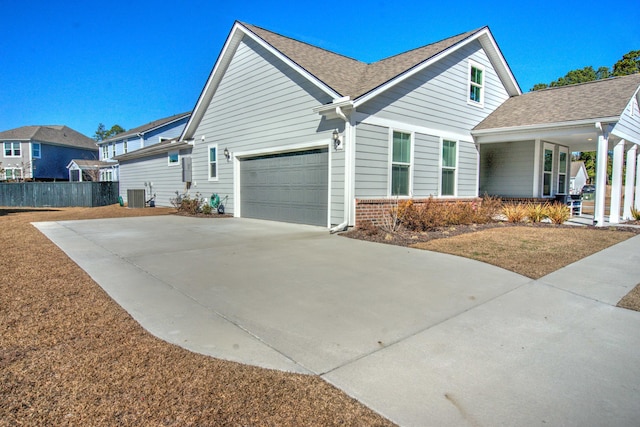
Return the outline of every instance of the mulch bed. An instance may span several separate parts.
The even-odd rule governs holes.
[[[402,228],[400,230],[393,232],[371,227],[363,228],[356,228],[340,234],[345,237],[381,243],[391,244],[401,246],[410,246],[417,243],[426,242],[433,240],[453,237],[464,234],[476,232],[495,228],[516,227],[564,228],[574,228],[577,226],[569,225],[557,225],[546,223],[537,223],[531,224],[503,222],[492,222],[494,223],[450,226],[422,232],[413,231]],[[625,231],[640,234],[640,228],[619,226],[615,227],[605,227],[581,226],[581,228],[596,230],[608,230]],[[635,221],[626,223],[633,225],[640,225],[640,221]]]
[[[29,222],[110,217],[174,214],[172,209],[132,209],[109,207],[78,209],[0,209],[0,235],[4,248],[0,263],[0,363],[0,426],[26,425],[31,426],[102,425],[143,426],[295,426],[314,425],[391,426],[390,422],[316,376],[294,374],[258,368],[196,354],[160,340],[147,332],[56,246],[34,228]]]

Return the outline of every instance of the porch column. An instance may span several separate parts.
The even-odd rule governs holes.
[[[622,188],[622,174],[624,166],[624,153],[625,141],[621,140],[618,144],[615,145],[613,152],[612,177],[612,181],[611,200],[609,216],[609,222],[615,224],[620,223],[620,212]]]
[[[634,201],[635,209],[640,210],[640,153],[637,154],[636,169],[636,180],[635,197]]]
[[[636,170],[637,145],[632,143],[632,147],[628,151],[626,157],[626,168],[625,183],[624,204],[623,219],[627,220],[631,218],[631,209],[634,205],[634,189]]]
[[[604,226],[605,198],[606,192],[606,181],[608,157],[608,134],[601,127],[600,123],[595,124],[599,128],[596,158],[596,184],[594,214],[594,224],[599,227]]]

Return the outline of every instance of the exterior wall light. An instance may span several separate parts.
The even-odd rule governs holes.
[[[230,159],[230,153],[228,149],[229,148],[225,148],[223,153],[227,161],[228,163]]]
[[[343,148],[343,144],[340,138],[340,134],[338,130],[339,129],[335,129],[332,134],[332,139],[335,151],[344,149]]]

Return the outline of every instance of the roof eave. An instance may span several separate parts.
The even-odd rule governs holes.
[[[372,90],[358,97],[354,101],[354,107],[356,108],[382,93],[397,84],[413,76],[450,54],[477,40],[480,41],[484,49],[489,51],[489,58],[494,65],[510,96],[522,95],[522,93],[518,84],[496,43],[488,27],[484,27],[475,33],[447,48],[417,65],[409,69],[383,84]]]
[[[236,21],[213,68],[193,111],[190,119],[180,137],[180,141],[193,139],[196,130],[205,113],[208,106],[225,72],[233,57],[234,52],[244,36],[249,37],[264,48],[277,57],[308,80],[313,84],[333,98],[339,98],[341,95],[281,52],[268,43],[241,23]]]

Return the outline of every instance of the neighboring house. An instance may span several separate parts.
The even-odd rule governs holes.
[[[69,181],[79,182],[86,181],[112,181],[113,169],[117,168],[117,163],[113,162],[107,162],[96,160],[84,160],[74,159],[67,166],[69,177]]]
[[[570,194],[580,194],[583,186],[587,183],[588,177],[587,171],[585,165],[583,161],[575,161],[571,163]]]
[[[637,156],[637,146],[640,142],[640,114],[638,107],[640,84],[640,73],[574,85],[547,89],[528,93],[510,98],[473,129],[472,133],[479,146],[480,154],[480,191],[507,197],[552,198],[569,194],[570,153],[577,151],[597,151],[597,160],[595,221],[600,225],[604,225],[604,209],[608,156],[609,150],[613,150],[613,172],[610,222],[618,222],[621,203],[622,175],[626,149],[627,169],[625,192],[625,218],[629,217],[630,209],[634,202],[638,205],[640,194],[633,192],[634,186],[640,178],[636,172]]]
[[[99,160],[113,163],[101,169],[101,181],[118,181],[118,163],[114,161],[114,157],[125,154],[180,136],[190,116],[190,112],[187,112],[156,120],[121,133],[111,138],[98,142],[100,153]]]
[[[444,201],[474,201],[485,192],[506,197],[556,199],[569,193],[570,152],[597,149],[605,159],[609,148],[614,148],[614,170],[622,172],[623,138],[631,145],[626,158],[635,171],[636,144],[640,141],[640,115],[637,104],[640,75],[616,78],[585,84],[523,94],[489,29],[485,27],[368,64],[247,24],[235,22],[179,141],[163,145],[162,150],[121,156],[120,193],[126,199],[126,191],[153,182],[157,205],[167,205],[176,192],[197,192],[208,198],[213,192],[227,198],[226,211],[236,216],[320,225],[339,229],[379,218],[400,200],[411,199],[418,203],[431,197]],[[596,195],[596,222],[603,225],[604,197]],[[607,162],[600,162],[605,168],[597,177],[604,180]],[[625,197],[625,211],[633,197]]]
[[[98,159],[98,150],[95,141],[68,127],[57,126],[27,126],[0,132],[0,143],[3,149],[0,159],[0,169],[4,170],[0,175],[0,180],[13,180],[30,179],[46,181],[61,180],[68,180],[67,166],[72,159]]]
[[[227,211],[237,216],[330,226],[352,225],[386,209],[397,200],[435,197],[447,200],[476,200],[478,193],[478,154],[471,130],[507,99],[521,92],[489,29],[485,27],[370,64],[351,59],[238,21],[233,27],[179,142],[165,145],[162,153],[134,153],[116,158],[120,161],[120,191],[124,198],[128,188],[141,188],[145,182],[153,182],[157,205],[168,205],[175,192],[188,189],[208,198],[213,192],[227,198]],[[191,167],[182,174],[184,159],[190,159]],[[191,177],[183,183],[182,177],[190,172]]]

